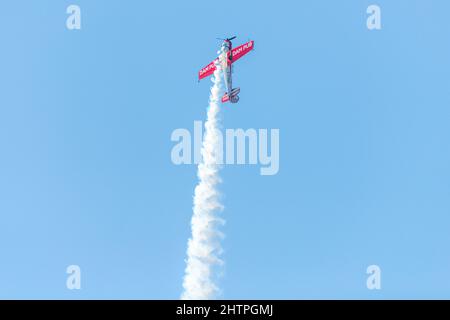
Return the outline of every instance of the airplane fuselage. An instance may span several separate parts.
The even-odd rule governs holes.
[[[232,48],[232,44],[230,40],[225,40],[222,45],[222,53],[220,59],[220,61],[223,72],[225,82],[226,92],[229,98],[231,103],[236,103],[239,99],[238,94],[240,90],[239,88],[233,89],[232,84],[232,78],[233,68],[232,61],[233,63]]]
[[[228,56],[229,52],[232,52],[232,45],[231,41],[225,40],[222,46],[222,55],[221,60],[225,83],[226,89],[227,94],[230,95],[231,94],[232,86],[232,59],[231,55],[229,60]]]

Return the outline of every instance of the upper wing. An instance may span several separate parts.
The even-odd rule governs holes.
[[[217,58],[205,67],[200,70],[198,74],[199,80],[200,80],[213,74],[216,69],[216,65],[215,65],[218,58]]]
[[[233,49],[231,53],[229,51],[228,56],[229,60],[232,53],[232,59],[231,63],[233,63],[245,55],[252,50],[253,50],[254,45],[254,41],[252,40]],[[205,67],[200,70],[198,74],[199,80],[200,80],[213,74],[216,69],[216,64],[219,59],[220,58],[217,58]]]
[[[245,55],[252,50],[253,50],[254,46],[254,41],[252,40],[233,49],[232,50],[232,63],[233,63]]]

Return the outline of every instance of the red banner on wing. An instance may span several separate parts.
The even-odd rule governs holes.
[[[252,50],[254,46],[254,41],[252,40],[233,49],[232,50],[232,62],[234,62],[236,61]]]
[[[232,63],[236,61],[245,55],[252,50],[253,50],[254,45],[254,41],[252,40],[233,49],[232,50]],[[213,74],[216,69],[216,68],[215,64],[218,59],[217,57],[216,59],[205,67],[200,70],[198,74],[199,80],[200,80]],[[228,53],[228,58],[230,57],[230,53]]]
[[[205,67],[200,70],[198,74],[200,80],[213,74],[216,69],[216,68],[215,64],[217,59],[216,59]]]

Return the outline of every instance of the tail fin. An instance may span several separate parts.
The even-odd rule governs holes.
[[[231,103],[235,103],[239,101],[239,99],[238,95],[240,92],[240,88],[233,88],[231,92],[231,99],[230,97],[226,92],[222,98],[222,103],[224,103],[230,101]]]

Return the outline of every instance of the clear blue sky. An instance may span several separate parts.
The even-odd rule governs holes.
[[[175,166],[170,159],[172,129],[193,127],[193,121],[205,119],[210,82],[196,83],[197,71],[212,60],[219,44],[215,38],[236,35],[235,45],[253,38],[256,50],[237,63],[234,82],[242,88],[240,104],[224,106],[223,123],[226,128],[280,128],[280,172],[274,176],[260,176],[258,166],[227,166],[222,170],[225,212],[224,275],[220,283],[224,298],[450,298],[450,122],[450,30],[448,1],[330,1],[194,1],[9,1],[0,5],[0,298],[177,298],[181,295],[194,186],[197,182],[195,165]],[[366,30],[366,7],[374,2],[382,7],[382,31]],[[82,30],[69,32],[65,26],[67,5],[74,3],[81,7]],[[66,266],[77,263],[82,269],[82,289],[71,291],[66,288]],[[366,268],[375,263],[382,269],[382,290],[373,292],[366,288]]]

